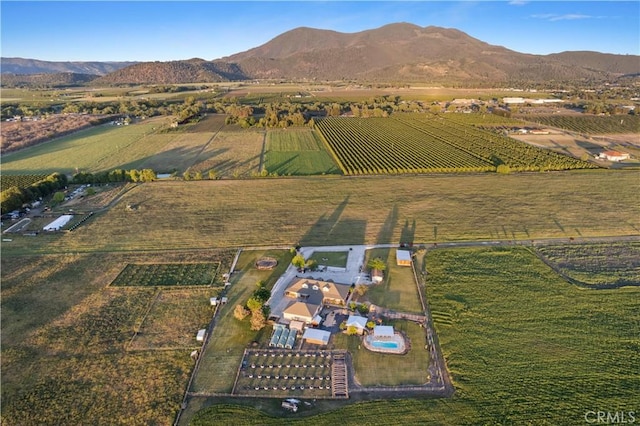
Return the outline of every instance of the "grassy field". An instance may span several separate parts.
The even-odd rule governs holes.
[[[499,249],[484,248],[428,251],[426,261],[430,272],[427,282],[427,294],[436,318],[435,323],[441,345],[456,388],[453,398],[444,400],[415,399],[385,400],[356,403],[336,410],[316,409],[317,415],[287,420],[289,424],[312,424],[316,425],[357,424],[581,424],[585,422],[585,413],[590,410],[633,411],[637,409],[637,390],[640,385],[638,336],[640,328],[636,301],[640,292],[637,288],[591,291],[581,290],[567,283],[524,248]],[[238,425],[260,424],[264,425],[281,424],[282,420],[252,407],[229,405],[226,400],[221,406],[214,405],[198,413],[190,424],[197,425],[232,422]]]
[[[621,242],[605,244],[582,244],[538,247],[537,251],[564,274],[584,285],[607,286],[640,285],[640,244],[632,242]]]
[[[254,130],[231,131],[227,130],[229,126],[225,126],[225,130],[218,133],[198,155],[190,169],[192,171],[199,171],[205,174],[210,170],[214,170],[218,178],[243,178],[250,177],[259,172],[261,154],[265,137],[263,132]]]
[[[337,334],[333,336],[335,349],[346,349],[351,353],[356,380],[363,386],[367,387],[384,386],[419,385],[425,384],[429,379],[428,375],[429,353],[424,349],[425,339],[425,330],[415,323],[404,321],[393,321],[384,325],[393,325],[395,330],[404,332],[410,341],[411,349],[404,355],[378,353],[367,350],[362,343],[362,338],[358,336],[348,336],[344,334]]]
[[[366,298],[373,304],[401,312],[418,313],[422,313],[422,308],[412,269],[411,267],[402,266],[398,266],[396,262],[395,249],[386,249],[381,248],[375,249],[367,250],[365,258],[365,265],[369,259],[382,258],[388,268],[384,271],[385,277],[382,283],[371,286],[366,294]]]
[[[201,262],[227,258],[227,253],[211,250],[154,254],[136,253],[65,254],[45,256],[2,257],[1,319],[2,323],[2,425],[77,424],[78,419],[94,424],[171,424],[178,409],[193,363],[189,355],[195,343],[195,332],[210,319],[211,313],[206,293],[201,290],[182,290],[158,293],[154,288],[121,288],[107,286],[128,263],[156,263],[160,261],[179,263]],[[143,332],[133,339],[136,330]]]
[[[307,175],[330,174],[340,174],[339,169],[325,148],[315,131],[308,129],[287,129],[285,130],[272,130],[267,133],[267,140],[264,166],[268,173],[276,173],[280,175]]]
[[[636,172],[591,171],[587,172],[499,175],[390,177],[384,178],[306,178],[247,180],[226,180],[191,182],[163,181],[140,185],[127,192],[108,212],[98,214],[70,234],[15,238],[13,242],[3,245],[3,254],[41,252],[227,247],[271,245],[321,245],[405,242],[424,243],[480,239],[527,240],[549,237],[574,238],[593,236],[638,234],[640,227],[640,209],[637,195],[640,191],[640,181]],[[127,211],[126,204],[138,206],[137,211]]]
[[[236,266],[236,271],[231,280],[232,284],[227,295],[228,303],[222,307],[218,317],[217,323],[208,346],[202,357],[199,370],[192,385],[192,391],[210,393],[231,393],[237,370],[242,359],[244,349],[254,340],[266,340],[272,330],[268,327],[257,332],[250,330],[249,317],[242,322],[233,317],[233,310],[237,304],[244,305],[255,289],[257,281],[264,281],[267,286],[271,287],[288,266],[292,255],[287,251],[282,250],[274,251],[259,251],[246,251],[242,253]],[[264,256],[269,256],[278,259],[278,266],[271,271],[261,271],[255,268],[255,261]]]
[[[162,147],[178,135],[160,135],[155,132],[166,123],[167,117],[146,120],[138,124],[126,126],[118,126],[104,125],[77,132],[71,135],[67,136],[14,153],[3,155],[3,174],[34,174],[59,172],[73,174],[78,170],[92,172],[105,171],[117,168],[127,169],[140,168],[145,161]]]

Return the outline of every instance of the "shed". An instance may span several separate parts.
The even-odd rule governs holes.
[[[396,251],[396,255],[397,265],[400,266],[411,266],[411,252],[407,250],[403,250],[397,249]]]
[[[210,305],[212,306],[216,306],[218,303],[218,298],[216,297],[211,297],[210,300]]]
[[[201,329],[197,332],[196,339],[197,341],[202,342],[204,341],[206,333],[206,329]]]
[[[346,322],[346,326],[347,328],[352,326],[356,328],[358,332],[358,334],[363,334],[363,333],[366,328],[367,318],[365,317],[354,315],[350,315],[347,320]]]
[[[302,332],[304,328],[305,323],[304,322],[295,320],[291,320],[289,326],[290,329],[292,330],[296,330]]]
[[[221,301],[220,303],[222,304],[226,304],[228,301],[228,297],[223,297],[222,296]]]
[[[327,345],[329,341],[331,334],[329,331],[320,330],[311,328],[308,328],[304,333],[302,337],[307,343],[322,345]]]

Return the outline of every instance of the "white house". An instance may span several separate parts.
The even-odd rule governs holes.
[[[625,160],[630,158],[630,154],[612,150],[608,150],[610,151],[605,151],[600,154],[599,154],[598,158],[603,159],[605,159],[609,161],[617,162]]]

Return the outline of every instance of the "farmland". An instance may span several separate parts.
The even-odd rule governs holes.
[[[414,114],[393,119],[377,118],[360,119],[350,118],[334,118],[318,120],[317,127],[345,175],[453,172],[482,172],[495,171],[498,166],[504,165],[515,171],[560,170],[587,168],[597,168],[595,165],[550,151],[534,147],[500,135],[438,116],[419,118]]]
[[[78,419],[96,424],[130,423],[133,418],[142,423],[166,424],[176,413],[193,364],[189,354],[195,344],[195,331],[210,320],[207,292],[199,289],[162,291],[145,287],[109,287],[109,283],[127,263],[182,262],[201,262],[226,256],[213,250],[202,250],[198,252],[149,254],[144,253],[34,256],[22,257],[2,257],[3,284],[2,289],[2,423],[9,425],[76,423]]]
[[[640,116],[634,115],[618,116],[558,115],[527,116],[528,120],[536,122],[546,126],[556,127],[582,134],[592,134],[597,135],[602,134],[625,133],[640,133]]]
[[[48,176],[44,174],[32,174],[30,175],[3,175],[1,181],[1,191],[3,191],[14,186],[20,189],[23,189],[28,187],[32,184],[44,179]]]
[[[339,173],[339,169],[328,153],[315,131],[306,129],[290,129],[286,130],[272,130],[267,133],[267,140],[264,169],[270,174],[285,175],[301,175],[334,174]]]
[[[127,192],[109,209],[69,234],[17,240],[3,248],[5,254],[29,249],[39,252],[119,250],[157,250],[159,246],[166,249],[279,245],[321,245],[383,243],[407,240],[409,231],[414,242],[441,242],[463,240],[528,240],[548,237],[575,238],[592,236],[636,234],[640,228],[637,198],[640,189],[636,172],[589,171],[566,173],[458,176],[368,177],[346,179],[326,178],[280,179],[275,186],[272,179],[199,181],[189,182],[160,181],[136,186]],[[138,206],[135,211],[128,211],[126,205]]]
[[[562,245],[558,246],[550,245],[536,249],[548,262],[571,280],[583,285],[598,287],[614,287],[626,285],[640,285],[640,243],[628,243],[590,244]]]
[[[482,424],[488,423],[577,424],[584,421],[585,412],[597,406],[617,407],[621,410],[632,410],[640,380],[637,368],[638,350],[635,336],[640,332],[636,304],[638,289],[583,291],[565,282],[531,253],[523,248],[493,249],[492,248],[427,251],[426,257],[429,273],[426,284],[427,296],[431,304],[439,337],[457,392],[450,400],[409,399],[360,402],[332,411],[316,410],[314,416],[288,420],[290,424],[332,425],[343,419],[355,419],[364,424],[379,424],[386,421],[401,424],[427,423],[448,424]],[[280,424],[282,419],[271,417],[275,411],[262,402],[260,407],[271,414],[242,405],[213,405],[198,413],[190,424],[200,425],[231,421],[235,424]],[[522,300],[535,301],[523,305]]]
[[[186,264],[182,263],[180,264],[128,264],[118,276],[111,284],[113,286],[211,286],[213,285],[220,267],[220,263],[194,263]],[[218,286],[223,284],[218,276]]]

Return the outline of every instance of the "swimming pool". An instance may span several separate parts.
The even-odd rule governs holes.
[[[371,346],[375,348],[393,349],[397,349],[400,347],[399,346],[398,342],[392,341],[383,341],[375,340],[370,342]]]

